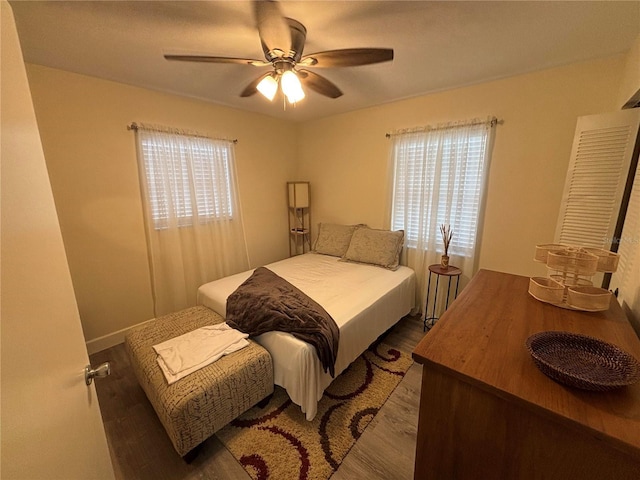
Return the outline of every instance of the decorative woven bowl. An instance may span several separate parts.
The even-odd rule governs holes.
[[[560,251],[549,251],[547,258],[547,266],[554,270],[585,276],[591,276],[596,273],[598,264],[598,256],[579,249],[568,249]]]
[[[582,310],[591,311],[603,311],[608,309],[609,307],[612,296],[611,292],[605,289],[592,286],[572,286],[568,288],[567,297],[567,304],[572,307]]]
[[[550,303],[562,303],[565,288],[561,284],[550,278],[542,277],[531,277],[529,283],[529,293],[535,298],[540,301]]]
[[[548,254],[550,252],[555,252],[560,251],[566,249],[569,245],[561,244],[541,244],[536,246],[536,250],[535,252],[534,261],[545,263],[547,262]]]
[[[572,275],[564,275],[561,273],[549,273],[549,278],[567,287],[580,286],[592,286],[593,282],[589,279],[585,277],[576,276]]]
[[[606,250],[595,248],[588,247],[584,247],[584,250],[588,253],[595,255],[598,257],[597,271],[602,272],[607,272],[612,273],[616,271],[618,266],[619,258],[619,254]]]
[[[592,337],[573,333],[558,331],[547,331],[537,333],[529,337],[525,343],[536,365],[543,373],[559,383],[586,390],[604,391],[633,384],[640,380],[640,362],[628,353],[611,344]]]

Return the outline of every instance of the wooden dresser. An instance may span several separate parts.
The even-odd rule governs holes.
[[[563,309],[537,301],[527,294],[529,278],[485,270],[481,270],[414,350],[413,358],[423,366],[415,471],[415,479],[443,480],[464,479],[598,479],[607,480],[640,479],[640,383],[608,392],[589,392],[563,386],[544,375],[535,365],[525,345],[525,340],[533,333],[552,330],[565,331],[590,335],[618,346],[640,360],[640,342],[614,298],[607,312],[588,313]]]

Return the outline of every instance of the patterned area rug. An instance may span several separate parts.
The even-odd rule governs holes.
[[[318,405],[318,413],[312,422],[307,421],[299,406],[292,403],[283,388],[277,387],[271,400],[265,408],[254,407],[215,434],[239,462],[253,479],[293,479],[326,480],[336,471],[344,458],[401,380],[413,362],[410,354],[398,351],[381,343],[371,347],[364,353],[328,387]]]

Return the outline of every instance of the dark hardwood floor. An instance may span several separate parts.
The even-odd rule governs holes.
[[[90,355],[93,366],[106,361],[111,361],[112,374],[95,382],[116,478],[125,480],[146,479],[160,480],[165,479],[250,479],[248,475],[215,436],[206,441],[196,459],[190,465],[178,456],[131,369],[123,344]],[[414,463],[421,376],[421,366],[414,363],[407,374],[344,460],[331,480],[354,479],[412,479]],[[421,320],[416,317],[405,317],[385,335],[385,343],[406,352],[411,352],[424,335]]]

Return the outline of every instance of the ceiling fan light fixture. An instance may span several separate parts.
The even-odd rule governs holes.
[[[281,87],[283,92],[286,96],[290,103],[296,103],[305,98],[305,94],[300,81],[294,71],[288,70],[283,73],[281,79]]]
[[[287,102],[295,104],[305,98],[305,93],[300,82],[304,82],[304,88],[329,98],[336,99],[342,96],[343,92],[328,79],[307,69],[309,67],[348,67],[374,64],[392,61],[395,55],[392,48],[352,48],[322,51],[303,56],[307,31],[303,24],[292,18],[284,17],[278,5],[278,0],[252,0],[258,32],[265,60],[204,55],[163,55],[168,60],[248,65],[255,67],[265,67],[270,66],[274,69],[256,76],[240,93],[240,97],[244,98],[252,96],[259,92],[271,102],[278,95],[278,84],[283,94],[283,103],[285,107]]]
[[[263,78],[258,84],[256,88],[260,93],[270,101],[273,101],[277,91],[278,87],[278,83],[276,79],[270,74]]]

